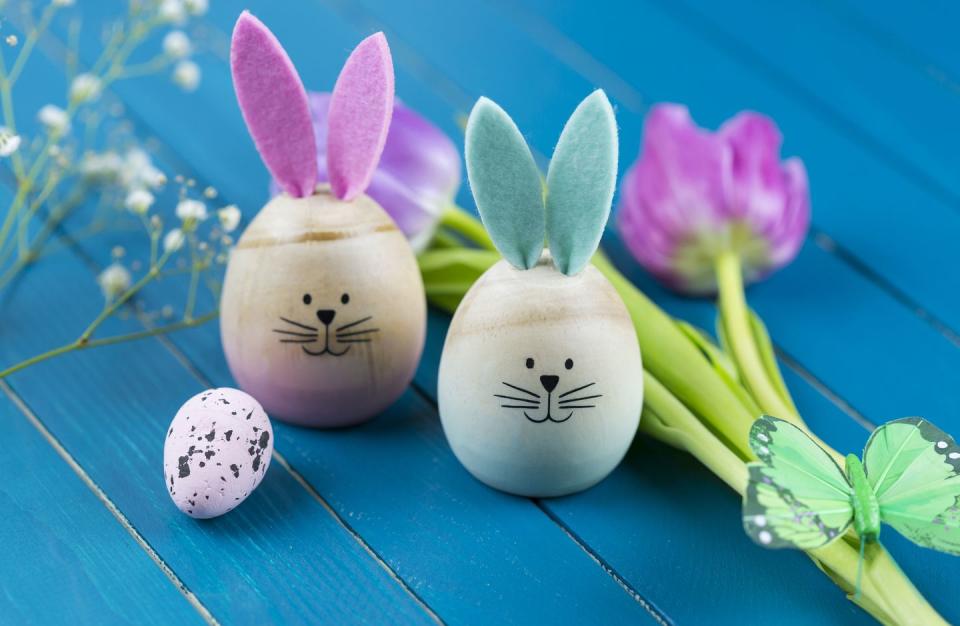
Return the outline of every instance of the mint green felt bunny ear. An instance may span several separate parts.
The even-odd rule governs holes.
[[[546,183],[546,232],[550,250],[556,267],[565,275],[575,275],[583,269],[597,249],[608,219],[615,188],[618,158],[618,140],[615,116],[611,105],[604,92],[598,89],[582,101],[566,123],[550,162]]]
[[[473,195],[482,220],[496,247],[508,262],[519,269],[529,269],[536,265],[543,248],[545,232],[545,212],[540,174],[530,150],[519,130],[507,113],[491,100],[481,97],[473,107],[467,123],[465,137],[465,152],[467,172]]]

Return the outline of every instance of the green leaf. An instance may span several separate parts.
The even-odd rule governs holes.
[[[711,341],[704,331],[682,320],[676,320],[677,324],[690,340],[694,342],[714,368],[716,372],[749,411],[757,417],[761,415],[762,411],[753,399],[749,392],[742,384],[735,364],[724,351]]]
[[[460,248],[429,249],[419,255],[418,259],[426,295],[431,303],[452,314],[462,298],[477,279],[488,269],[500,259],[499,254],[494,251]]]
[[[786,385],[783,379],[769,334],[762,320],[752,309],[748,309],[749,320],[754,338],[765,370],[776,391],[787,405],[797,414],[799,414]]]

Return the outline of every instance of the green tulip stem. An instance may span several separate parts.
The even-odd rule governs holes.
[[[746,385],[758,402],[762,410],[769,414],[802,426],[801,417],[786,404],[769,379],[752,332],[747,305],[745,299],[741,265],[739,255],[733,251],[727,251],[719,255],[716,261],[716,271],[719,290],[719,304],[723,325],[732,350],[732,354]]]

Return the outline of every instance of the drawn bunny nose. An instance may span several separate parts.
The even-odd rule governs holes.
[[[544,389],[549,393],[553,391],[558,384],[559,380],[559,376],[553,375],[540,375],[540,381]]]
[[[316,314],[319,320],[325,325],[329,325],[333,320],[335,316],[335,310],[318,310]]]

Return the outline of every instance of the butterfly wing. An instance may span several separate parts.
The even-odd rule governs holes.
[[[806,550],[826,545],[844,533],[853,521],[852,488],[844,474],[829,454],[800,429],[785,421],[769,416],[762,416],[751,427],[749,444],[760,461],[748,464],[749,482],[744,496],[743,521],[745,531],[759,545],[769,548],[796,548]]]
[[[952,437],[924,419],[912,417],[893,421],[883,425],[871,435],[864,452],[864,465],[867,476],[880,505],[881,520],[889,524],[909,539],[922,546],[954,554],[960,555],[960,449]]]

